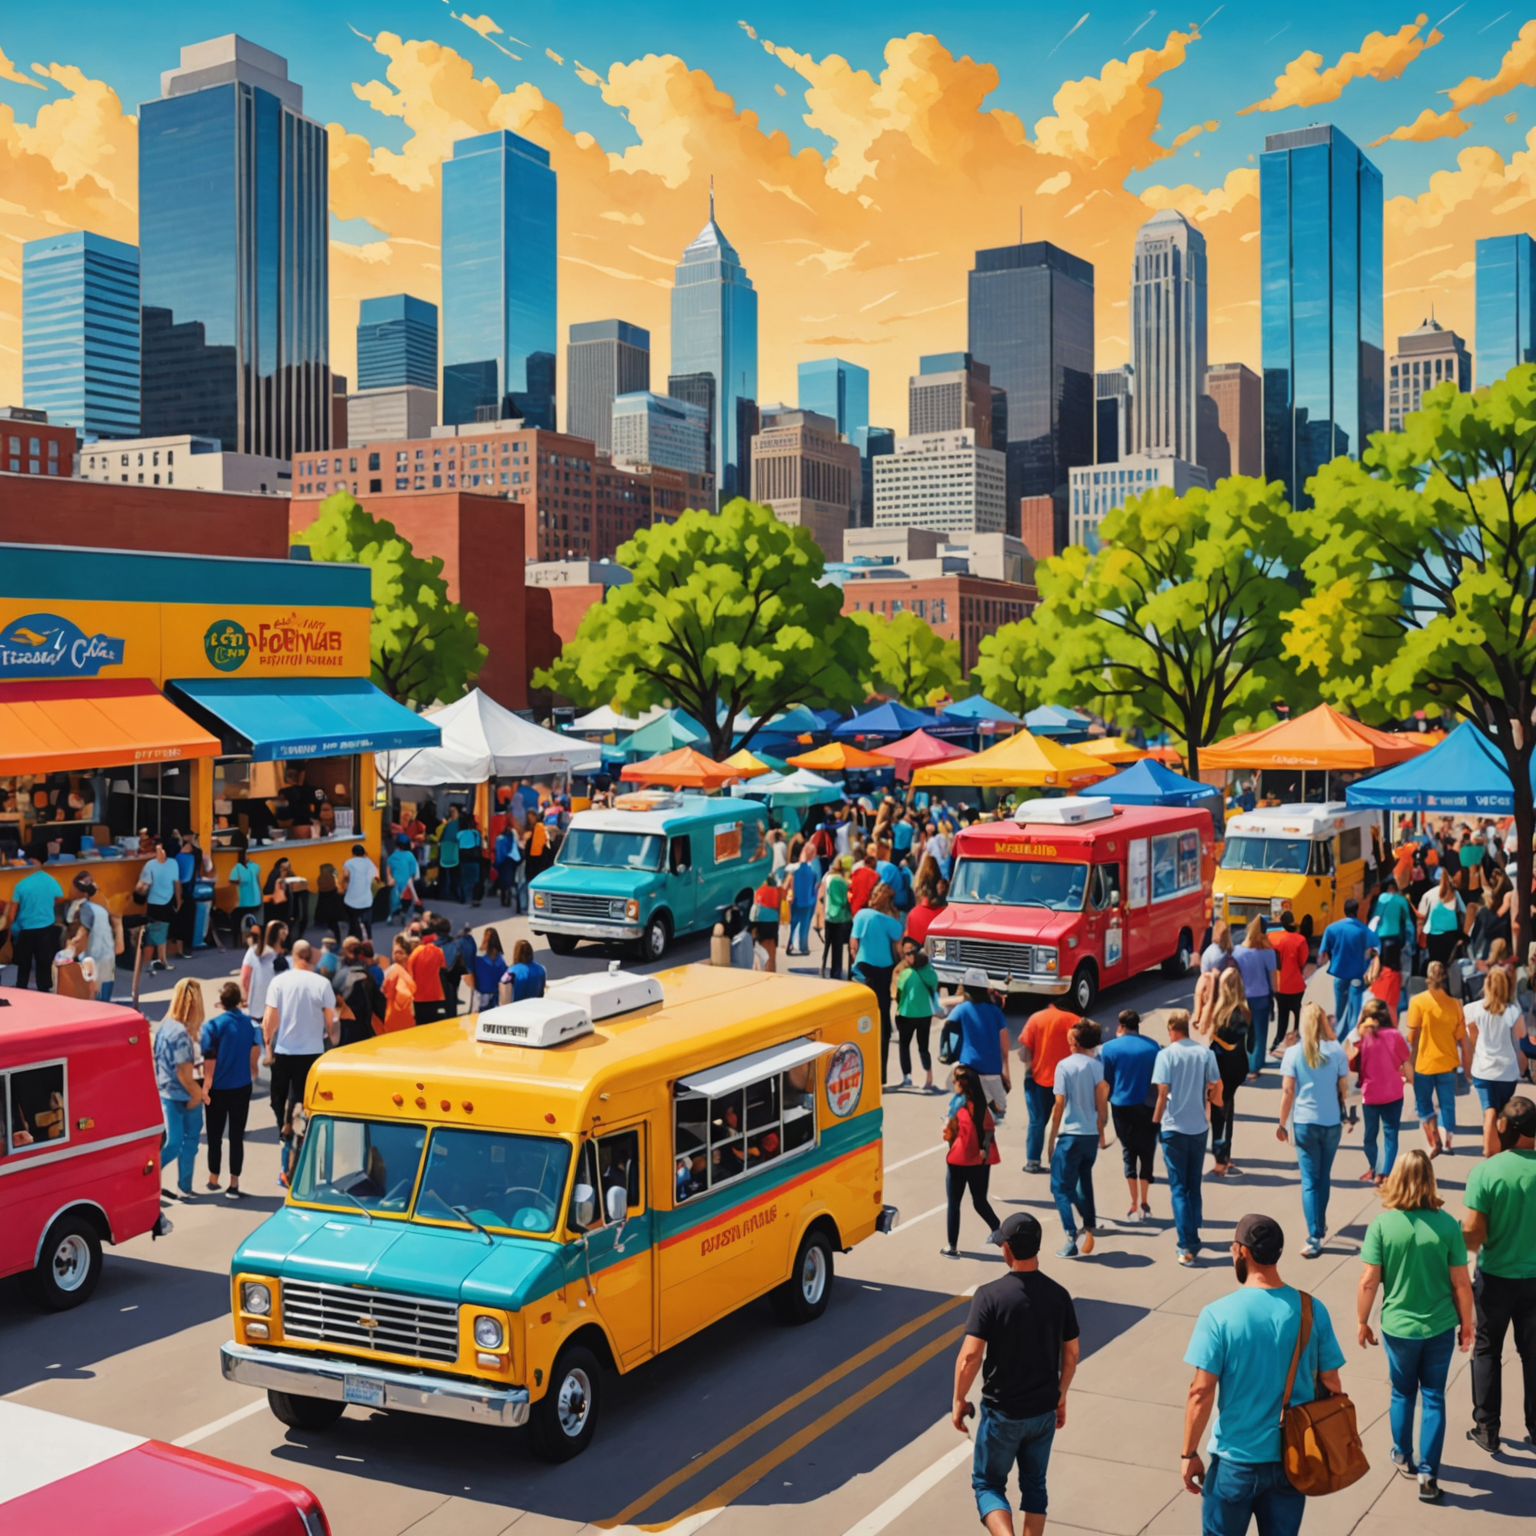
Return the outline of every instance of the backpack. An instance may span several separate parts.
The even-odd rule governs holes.
[[[1370,1469],[1359,1436],[1354,1405],[1346,1394],[1330,1395],[1292,1406],[1290,1400],[1300,1360],[1311,1334],[1313,1298],[1307,1293],[1300,1293],[1300,1326],[1283,1396],[1281,1413],[1282,1461],[1287,1478],[1297,1491],[1309,1497],[1336,1492],[1353,1485]]]

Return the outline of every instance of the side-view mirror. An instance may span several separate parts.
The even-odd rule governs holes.
[[[609,1188],[605,1197],[606,1216],[610,1224],[621,1225],[627,1220],[628,1206],[627,1189],[621,1185],[616,1185]]]
[[[573,1191],[571,1206],[571,1224],[581,1230],[589,1229],[596,1219],[597,1209],[597,1194],[592,1186],[578,1182]]]

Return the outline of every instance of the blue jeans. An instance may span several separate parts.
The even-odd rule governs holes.
[[[1273,1005],[1272,994],[1266,994],[1248,998],[1248,1005],[1252,1014],[1252,1022],[1249,1041],[1249,1075],[1259,1075],[1267,1060],[1268,1044],[1268,1031]]]
[[[115,981],[106,981],[100,983],[98,989],[98,1001],[105,1002],[110,1002],[112,998]]]
[[[196,1158],[204,1119],[203,1107],[188,1108],[186,1101],[162,1098],[165,1128],[162,1150],[162,1170],[174,1160],[177,1165],[177,1186],[182,1193],[192,1192]]]
[[[1029,1118],[1026,1134],[1026,1162],[1032,1164],[1041,1162],[1047,1129],[1054,1108],[1054,1092],[1051,1087],[1039,1085],[1035,1080],[1031,1071],[1026,1071],[1024,1078],[1024,1089]]]
[[[1438,1098],[1440,1127],[1445,1134],[1454,1136],[1457,1130],[1455,1118],[1455,1092],[1456,1074],[1453,1070],[1437,1073],[1415,1073],[1413,1086],[1417,1116],[1422,1122],[1436,1118],[1436,1102]]]
[[[1160,1134],[1179,1251],[1194,1254],[1200,1249],[1199,1229],[1203,1215],[1202,1180],[1206,1138],[1204,1133],[1181,1133],[1165,1130]]]
[[[458,864],[450,865],[439,864],[439,876],[442,899],[462,902],[464,898],[462,880],[462,866]]]
[[[1456,1338],[1455,1327],[1428,1338],[1399,1338],[1383,1332],[1381,1336],[1388,1360],[1391,1384],[1390,1421],[1394,1444],[1403,1455],[1409,1467],[1433,1478],[1438,1476],[1446,1430],[1445,1389]],[[1420,1454],[1416,1463],[1413,1453],[1413,1422],[1416,1397],[1422,1397],[1423,1411],[1420,1432]]]
[[[1081,1215],[1085,1229],[1092,1231],[1097,1223],[1091,1172],[1100,1146],[1097,1134],[1058,1135],[1050,1170],[1051,1192],[1066,1235],[1075,1241],[1077,1230],[1074,1217],[1074,1206]]]
[[[1381,1178],[1392,1172],[1398,1154],[1399,1132],[1403,1104],[1401,1099],[1387,1103],[1363,1105],[1364,1127],[1363,1151],[1372,1170]],[[1381,1151],[1378,1157],[1378,1132],[1380,1136]]]
[[[1315,1244],[1321,1244],[1325,1234],[1332,1165],[1340,1141],[1342,1128],[1340,1124],[1293,1123],[1292,1131],[1300,1169],[1303,1212],[1309,1239]]]
[[[1490,1109],[1500,1111],[1513,1095],[1519,1084],[1518,1080],[1504,1081],[1472,1077],[1472,1085],[1484,1112]]]
[[[1363,1002],[1365,989],[1363,978],[1343,978],[1335,976],[1333,980],[1335,1007],[1335,1031],[1338,1038],[1343,1039],[1354,1027],[1358,1020]]]
[[[1004,1416],[983,1402],[980,1408],[973,1459],[972,1483],[980,1519],[984,1522],[990,1512],[1011,1510],[1006,1496],[1010,1468],[1017,1465],[1020,1487],[1020,1506],[1023,1514],[1047,1514],[1047,1468],[1056,1426],[1055,1410],[1022,1420]]]
[[[1256,1521],[1259,1536],[1298,1536],[1306,1506],[1306,1498],[1290,1484],[1281,1462],[1242,1464],[1220,1456],[1211,1457],[1202,1489],[1202,1536],[1246,1536],[1251,1521]]]
[[[810,931],[815,905],[801,907],[791,906],[788,944],[788,948],[804,950],[808,948]]]

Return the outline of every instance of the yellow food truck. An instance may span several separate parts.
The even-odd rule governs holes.
[[[539,1455],[562,1461],[586,1448],[598,1422],[602,1369],[626,1372],[755,1298],[767,1296],[784,1322],[814,1321],[828,1304],[835,1255],[896,1221],[883,1196],[878,1007],[863,985],[692,965],[645,977],[611,970],[556,982],[546,996],[375,1038],[325,1054],[306,1084],[307,1134],[286,1204],[239,1246],[231,1265],[234,1339],[221,1350],[225,1377],[267,1389],[273,1413],[290,1426],[321,1429],[354,1405],[529,1428]]]

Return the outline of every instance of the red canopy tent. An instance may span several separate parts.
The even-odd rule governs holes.
[[[930,735],[921,728],[903,738],[880,748],[881,754],[895,762],[895,778],[904,782],[909,780],[914,770],[934,764],[974,755],[970,750]]]

